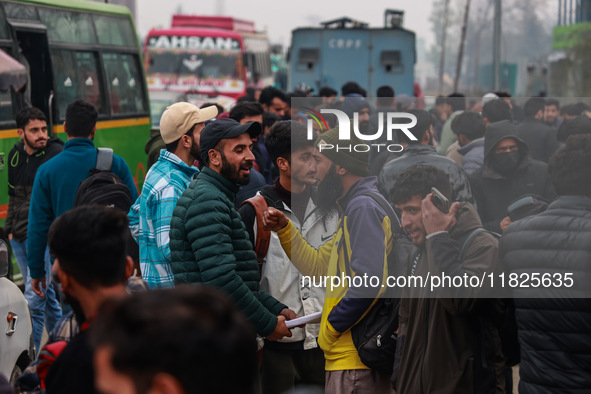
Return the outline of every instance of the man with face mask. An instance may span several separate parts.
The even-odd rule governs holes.
[[[163,113],[159,129],[167,149],[161,150],[159,159],[147,174],[141,194],[129,211],[130,228],[134,237],[138,242],[140,250],[140,265],[143,278],[151,288],[165,288],[174,286],[173,276],[170,266],[169,234],[171,217],[177,201],[199,170],[193,163],[200,158],[199,139],[206,121],[213,119],[219,113],[215,105],[200,110],[195,105],[185,102],[179,102],[168,107]]]
[[[507,215],[507,208],[513,200],[526,194],[537,194],[549,200],[553,199],[555,194],[547,175],[547,164],[532,159],[529,149],[526,143],[518,137],[516,128],[510,121],[501,121],[490,124],[486,130],[484,146],[485,157],[483,166],[471,175],[470,182],[477,204],[479,214],[485,228],[492,231],[500,232],[512,222]]]

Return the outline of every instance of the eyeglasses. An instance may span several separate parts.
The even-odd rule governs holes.
[[[514,152],[519,150],[519,149],[518,145],[512,145],[510,146],[502,147],[498,147],[494,149],[494,153],[497,154],[508,152]]]

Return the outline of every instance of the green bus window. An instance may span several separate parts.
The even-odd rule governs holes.
[[[8,26],[6,22],[6,17],[4,11],[2,7],[0,7],[0,39],[10,39],[9,33]]]
[[[96,39],[94,31],[92,27],[89,15],[66,11],[62,11],[44,8],[39,8],[40,20],[47,26],[48,38],[50,42],[68,43],[91,44],[96,43]]]
[[[93,17],[99,42],[100,44],[109,45],[124,46],[137,47],[137,43],[135,34],[129,19],[120,17],[114,17],[99,15],[94,15]]]
[[[96,106],[99,114],[103,114],[107,113],[102,85],[99,79],[97,55],[91,52],[85,52],[69,50],[63,50],[53,49],[51,52],[56,90],[56,97],[58,105],[60,122],[64,120],[66,109],[69,103],[77,99],[83,99]]]
[[[10,90],[5,92],[0,91],[0,122],[7,122],[14,121],[13,103],[12,99],[13,97]]]
[[[14,3],[4,3],[7,18],[17,20],[38,21],[39,19],[36,10],[34,6],[18,4]]]
[[[105,53],[102,55],[103,63],[105,68],[111,106],[111,114],[120,114],[143,113],[148,112],[145,97],[141,82],[142,78],[139,67],[139,60],[136,55],[113,53]]]

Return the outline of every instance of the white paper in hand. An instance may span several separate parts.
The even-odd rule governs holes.
[[[287,328],[291,329],[292,328],[303,324],[314,323],[319,323],[321,319],[322,312],[317,312],[309,315],[304,316],[289,320],[285,322],[287,327]]]

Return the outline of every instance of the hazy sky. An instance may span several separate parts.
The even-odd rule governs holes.
[[[271,42],[289,45],[292,30],[298,27],[309,26],[318,26],[319,22],[347,16],[370,24],[370,27],[383,27],[383,12],[386,8],[395,9],[401,9],[405,11],[404,27],[414,31],[418,38],[424,38],[429,44],[434,39],[428,22],[428,18],[431,11],[431,0],[402,1],[398,0],[368,0],[364,1],[306,0],[288,1],[228,0],[206,1],[184,0],[137,0],[137,27],[142,38],[153,27],[166,27],[170,25],[172,15],[180,5],[184,14],[217,15],[221,12],[225,15],[254,21],[256,26],[257,30],[267,30]]]

